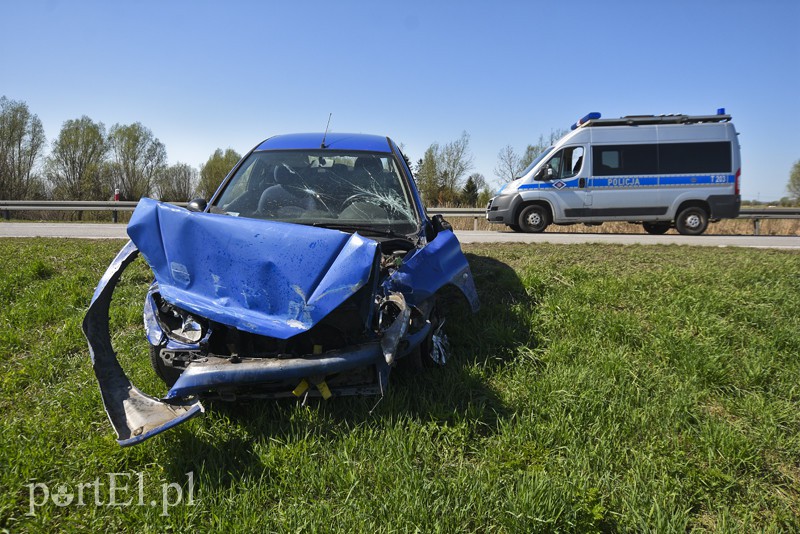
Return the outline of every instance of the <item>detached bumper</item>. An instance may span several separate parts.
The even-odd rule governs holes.
[[[132,385],[119,364],[112,346],[109,331],[109,308],[112,294],[120,278],[122,271],[138,256],[138,250],[132,242],[128,242],[118,254],[106,271],[96,289],[83,323],[83,331],[87,339],[93,366],[100,388],[105,410],[117,434],[117,442],[123,446],[136,444],[193,417],[204,410],[198,399],[160,400],[145,394]]]

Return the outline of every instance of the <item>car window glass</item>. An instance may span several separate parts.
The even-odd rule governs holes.
[[[552,169],[553,173],[552,179],[557,179],[560,173],[561,161],[562,160],[564,151],[560,150],[553,156],[548,161],[546,165]]]
[[[299,150],[295,151],[265,151],[252,153],[230,181],[214,204],[213,211],[231,215],[323,226],[331,224],[371,227],[375,226],[406,234],[416,232],[420,224],[408,184],[392,154],[325,150]]]
[[[563,150],[564,154],[562,158],[562,167],[558,178],[569,178],[576,175],[580,172],[582,166],[584,150],[582,146],[575,147],[568,147]]]

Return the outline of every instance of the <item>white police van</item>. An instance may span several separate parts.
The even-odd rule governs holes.
[[[625,221],[642,224],[647,233],[662,234],[674,226],[682,235],[702,235],[710,221],[737,217],[740,209],[740,151],[734,126],[723,108],[716,115],[698,116],[677,115],[633,116],[602,120],[599,113],[590,113],[572,126],[572,130],[532,162],[520,177],[503,187],[487,206],[487,221],[502,223],[516,231],[541,232],[550,224],[599,223],[607,221]]]

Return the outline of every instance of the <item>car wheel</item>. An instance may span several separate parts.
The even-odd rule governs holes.
[[[656,235],[660,235],[666,233],[671,227],[670,223],[662,222],[644,222],[642,224],[645,231],[649,234]]]
[[[518,225],[522,231],[530,233],[538,233],[543,232],[550,223],[550,215],[548,210],[544,206],[538,205],[529,205],[522,210],[519,216]]]
[[[170,388],[174,385],[181,373],[179,370],[165,364],[160,355],[160,348],[151,345],[149,348],[151,365],[160,379]]]
[[[691,206],[681,211],[676,218],[675,225],[679,233],[685,235],[700,235],[705,231],[708,225],[708,213],[703,209],[696,206]]]
[[[431,330],[426,338],[404,358],[406,367],[418,371],[444,365],[448,355],[449,344],[446,334],[441,330],[446,320],[437,301],[427,317],[431,324]]]

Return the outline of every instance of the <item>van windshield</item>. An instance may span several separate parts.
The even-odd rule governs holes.
[[[546,149],[533,160],[516,178],[517,179],[525,176],[541,161],[549,154],[551,153],[554,147],[552,146]]]

